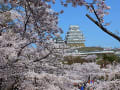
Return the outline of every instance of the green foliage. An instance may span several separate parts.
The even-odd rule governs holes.
[[[83,64],[84,62],[88,62],[87,61],[83,59],[79,56],[68,56],[64,57],[64,59],[63,64],[67,64],[70,65],[75,63],[79,63]]]
[[[106,74],[105,78],[106,76],[105,80],[107,81],[109,77],[110,76]]]
[[[104,49],[100,47],[83,47],[78,49],[80,51],[89,51],[87,52],[92,51],[102,51]]]
[[[102,60],[97,60],[99,61],[95,62],[101,66],[101,68],[106,67],[107,64],[113,64],[113,62],[120,63],[120,57],[116,56],[118,55],[112,54],[102,54]]]
[[[106,77],[102,76],[98,79],[100,80],[104,80],[105,78]]]
[[[113,61],[118,62],[119,62],[119,58],[120,59],[117,55],[113,54],[103,54],[103,60],[109,61],[112,65]]]
[[[110,62],[105,60],[99,60],[96,62],[99,66],[100,65],[101,68],[106,67],[106,65],[110,64]]]

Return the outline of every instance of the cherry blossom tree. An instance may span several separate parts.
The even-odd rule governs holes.
[[[57,26],[58,22],[58,13],[54,12],[51,8],[49,4],[47,4],[47,0],[46,1],[42,0],[35,0],[37,1],[31,0],[1,0],[0,3],[0,12],[1,10],[0,19],[1,19],[0,24],[0,29],[1,43],[1,47],[4,43],[5,45],[5,40],[7,45],[6,47],[14,48],[16,50],[6,50],[7,54],[10,51],[14,51],[16,56],[17,57],[21,56],[21,55],[25,48],[32,46],[39,49],[36,51],[41,51],[42,49],[47,48],[48,50],[48,46],[49,46],[47,41],[55,35],[57,34],[55,33],[60,33],[62,32],[61,28],[60,28]],[[7,39],[5,38],[6,36],[7,38]]]
[[[51,9],[51,8],[47,3],[47,1],[41,0],[0,0],[0,88],[1,90],[5,90],[5,88],[12,88],[12,87],[16,82],[17,79],[24,77],[24,74],[26,71],[36,69],[36,66],[39,66],[39,69],[41,69],[40,64],[41,66],[41,60],[46,60],[43,58],[46,58],[51,54],[54,52],[53,47],[49,41],[48,43],[48,40],[58,33],[60,33],[63,31],[57,26],[58,22],[58,13],[57,13]],[[35,64],[39,61],[38,65]],[[50,57],[47,61],[49,60],[50,61]],[[10,89],[8,90],[12,90],[14,89]],[[51,61],[52,63],[53,61],[53,60]],[[6,82],[8,83],[3,83]]]

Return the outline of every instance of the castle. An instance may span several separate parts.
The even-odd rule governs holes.
[[[65,43],[64,44],[70,47],[80,47],[78,48],[83,47],[85,47],[85,43],[84,45],[85,39],[83,35],[82,31],[79,30],[79,26],[75,25],[70,25],[68,32],[66,33],[65,40],[62,40],[62,38],[60,36],[55,38],[54,41],[55,39],[55,43],[61,44]]]

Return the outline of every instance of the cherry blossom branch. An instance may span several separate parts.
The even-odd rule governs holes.
[[[28,13],[26,9],[27,8],[25,3],[25,8],[26,16],[27,20],[25,21],[24,25],[23,38],[21,39],[24,39],[24,37],[27,27],[27,25],[29,21],[30,15],[28,15]]]
[[[13,9],[13,7],[9,8],[8,10],[4,11],[0,11],[0,13],[8,12],[9,11]]]
[[[116,35],[108,30],[100,23],[92,18],[90,15],[86,14],[87,18],[88,18],[94,23],[103,31],[111,36],[116,39],[120,42],[120,37]]]
[[[0,37],[2,34],[3,30],[4,30],[11,27],[12,26],[7,25],[5,28],[1,23],[0,25],[2,28],[0,30]]]
[[[23,49],[29,45],[33,43],[34,42],[30,42],[28,43],[22,47],[21,48],[17,54],[17,58],[18,57],[20,56]]]
[[[33,62],[37,62],[42,60],[46,58],[51,54],[52,54],[52,52],[51,50],[48,54],[41,58],[39,58],[33,61]]]
[[[100,24],[101,22],[101,21],[95,10],[94,6],[92,4],[91,7],[93,9],[93,13],[94,13],[99,22]]]
[[[48,50],[49,50],[49,53],[43,57],[42,58],[38,58],[32,62],[37,62],[42,60],[46,58],[53,53],[52,51],[54,50],[50,50],[48,47],[44,47]]]

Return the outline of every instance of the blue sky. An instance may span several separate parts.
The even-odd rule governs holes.
[[[86,40],[85,43],[86,46],[94,46],[109,47],[113,47],[113,48],[115,47],[120,48],[120,43],[116,40],[102,31],[92,22],[85,16],[87,12],[88,13],[89,13],[86,9],[85,7],[79,7],[75,8],[71,7],[71,5],[67,6],[69,7],[67,8],[62,7],[59,3],[58,5],[59,0],[58,0],[56,5],[53,6],[53,10],[58,11],[60,11],[62,8],[64,11],[64,13],[59,16],[59,28],[60,26],[63,30],[65,32],[61,35],[63,38],[64,40],[65,36],[66,32],[67,32],[70,25],[78,25],[80,26],[80,30],[82,31],[84,35]],[[109,30],[115,33],[116,33],[116,29],[118,31],[120,31],[120,9],[119,11],[120,7],[120,0],[105,0],[107,1],[107,5],[111,6],[110,14],[106,16],[105,17],[105,21],[107,22],[111,22],[111,25],[107,27]]]

